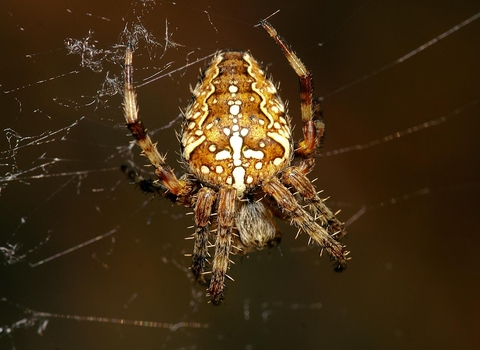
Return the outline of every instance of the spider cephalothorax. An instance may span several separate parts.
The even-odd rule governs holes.
[[[178,179],[148,136],[138,116],[138,110],[133,83],[132,49],[128,45],[126,55],[124,113],[129,128],[137,142],[156,170],[158,181],[144,184],[143,189],[159,192],[178,204],[193,207],[195,220],[194,246],[191,269],[196,278],[204,281],[204,274],[211,272],[208,292],[214,304],[220,304],[224,297],[224,285],[230,261],[229,254],[243,254],[278,244],[281,237],[273,216],[287,220],[310,236],[311,240],[327,251],[335,261],[337,270],[345,269],[348,253],[338,240],[346,234],[343,225],[323,202],[306,176],[314,167],[314,156],[320,145],[324,130],[319,105],[313,98],[312,76],[286,42],[266,20],[260,23],[281,48],[300,80],[303,140],[294,144],[291,136],[290,119],[273,83],[250,53],[237,51],[220,51],[207,67],[194,90],[191,102],[185,112],[181,135],[182,160],[185,164],[186,174]],[[214,240],[214,252],[211,271],[207,271],[209,240]]]

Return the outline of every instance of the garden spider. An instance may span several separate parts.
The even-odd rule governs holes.
[[[125,78],[124,113],[128,127],[143,152],[155,169],[158,181],[141,181],[141,188],[147,191],[161,193],[175,203],[188,207],[193,207],[195,227],[191,270],[197,280],[204,281],[209,246],[215,247],[208,290],[213,305],[221,304],[224,297],[225,278],[230,278],[227,274],[230,253],[241,254],[277,245],[281,236],[275,223],[274,215],[286,220],[309,235],[310,239],[328,252],[335,261],[335,270],[344,270],[348,253],[338,240],[346,234],[344,226],[323,202],[306,176],[312,169],[324,132],[319,103],[313,99],[313,83],[311,74],[284,39],[280,37],[267,20],[259,22],[280,47],[300,80],[303,141],[293,144],[289,117],[273,83],[249,52],[235,51],[219,51],[204,71],[193,92],[192,99],[185,112],[180,136],[182,161],[186,172],[179,179],[152,142],[139,118],[137,100],[133,82],[132,46],[127,45],[125,61]],[[212,246],[209,242],[210,238],[215,241]]]

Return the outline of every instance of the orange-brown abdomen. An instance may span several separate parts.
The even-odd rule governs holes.
[[[260,184],[262,180],[271,176],[288,166],[293,152],[290,123],[283,104],[274,85],[250,53],[230,51],[217,54],[205,71],[200,81],[194,89],[192,101],[186,110],[182,136],[183,157],[193,174],[203,182],[215,188],[231,184],[236,189],[238,196]]]

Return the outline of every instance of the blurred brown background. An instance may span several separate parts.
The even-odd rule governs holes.
[[[383,68],[480,12],[479,1],[340,1],[272,1],[256,2],[196,1],[159,2],[151,8],[127,1],[50,1],[5,1],[1,17],[1,127],[9,137],[13,130],[21,136],[14,158],[9,150],[18,139],[2,137],[0,214],[1,232],[0,247],[20,243],[19,256],[38,246],[20,262],[1,266],[0,296],[9,300],[0,302],[0,325],[10,325],[28,316],[24,308],[64,315],[106,317],[106,323],[50,318],[42,336],[37,333],[39,323],[16,328],[8,336],[4,327],[0,332],[0,349],[122,349],[477,349],[479,345],[479,230],[475,222],[479,212],[480,88],[480,18],[471,22],[400,64]],[[318,258],[318,249],[306,249],[307,235],[294,239],[296,230],[284,223],[281,251],[261,252],[236,261],[230,273],[236,281],[228,283],[227,304],[216,308],[206,304],[203,287],[194,285],[187,270],[192,242],[184,240],[193,221],[187,210],[136,191],[117,168],[133,156],[139,168],[145,163],[136,150],[122,153],[130,140],[123,125],[119,96],[96,98],[104,79],[121,73],[120,65],[104,61],[100,74],[80,65],[80,55],[69,55],[63,42],[68,38],[84,39],[92,29],[97,49],[113,48],[126,24],[140,18],[149,32],[164,44],[166,19],[174,47],[158,48],[155,58],[140,48],[135,60],[138,83],[171,62],[169,72],[223,48],[250,50],[281,85],[281,96],[290,102],[290,113],[300,131],[298,82],[286,59],[265,32],[253,25],[278,9],[282,10],[270,20],[314,74],[317,97],[322,96],[327,129],[323,155],[311,176],[335,209],[342,208],[341,218],[347,221],[363,208],[364,213],[349,225],[346,242],[354,257],[345,273],[335,274],[327,257]],[[174,120],[189,101],[189,85],[195,85],[203,61],[139,88],[140,114],[172,166],[179,170],[175,132],[180,124],[156,131]],[[358,144],[364,144],[445,116],[447,121],[369,148],[330,156],[335,151]],[[209,324],[207,328],[164,329],[117,324],[113,319]],[[34,267],[30,265],[109,232],[106,238]],[[8,181],[11,172],[16,172],[16,181]]]

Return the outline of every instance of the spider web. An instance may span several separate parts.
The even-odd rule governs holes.
[[[479,171],[478,167],[480,76],[478,37],[480,30],[480,7],[476,1],[456,2],[294,2],[282,1],[255,3],[129,1],[77,2],[49,0],[41,4],[8,1],[2,14],[2,72],[0,76],[3,137],[0,141],[0,179],[2,286],[0,293],[0,349],[106,349],[319,348],[474,348],[478,325],[478,262],[474,253],[479,240],[473,220],[478,213]],[[295,240],[296,229],[281,223],[284,235],[280,251],[261,252],[242,259],[235,258],[231,273],[236,281],[228,283],[226,305],[214,308],[207,304],[204,287],[194,284],[188,270],[191,241],[186,240],[192,220],[187,210],[137,191],[120,171],[120,164],[128,164],[147,178],[151,170],[130,141],[121,112],[122,63],[125,41],[135,41],[135,76],[141,116],[171,166],[179,170],[175,130],[179,130],[180,110],[190,101],[189,85],[195,85],[199,71],[218,48],[249,49],[271,72],[289,106],[299,138],[298,81],[280,51],[256,23],[273,14],[270,20],[314,74],[317,97],[321,97],[328,133],[312,176],[334,210],[342,208],[341,218],[347,222],[349,235],[345,242],[354,257],[346,273],[333,274],[327,257],[319,257],[304,235]]]

